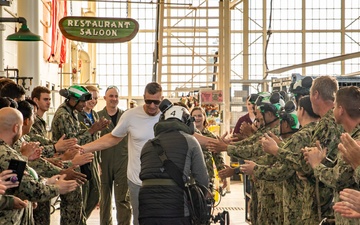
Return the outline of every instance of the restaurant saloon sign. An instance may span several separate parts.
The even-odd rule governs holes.
[[[62,18],[59,22],[59,26],[62,33],[65,37],[69,39],[83,42],[96,43],[118,43],[125,42],[129,41],[134,38],[138,31],[139,25],[137,21],[131,18],[115,18],[93,17],[76,17],[71,16]]]

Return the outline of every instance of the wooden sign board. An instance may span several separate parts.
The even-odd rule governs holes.
[[[206,103],[211,103],[216,104],[223,103],[223,91],[221,90],[209,90],[207,91],[201,91],[200,95],[201,97],[201,104]]]
[[[131,18],[116,18],[94,17],[79,17],[71,16],[62,18],[59,22],[59,26],[62,33],[65,37],[69,39],[83,42],[96,43],[118,43],[127,42],[134,38],[138,32],[139,26],[138,22]]]

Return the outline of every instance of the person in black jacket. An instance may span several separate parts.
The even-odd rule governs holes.
[[[154,125],[155,138],[147,142],[144,146],[141,153],[141,168],[140,177],[142,184],[139,195],[139,219],[140,225],[166,225],[170,224],[175,225],[190,225],[191,221],[190,214],[186,199],[186,195],[182,188],[172,179],[165,169],[157,151],[156,145],[153,144],[155,140],[162,148],[168,159],[174,162],[183,175],[183,181],[187,182],[188,177],[193,178],[197,184],[208,187],[209,181],[204,159],[200,145],[197,140],[193,137],[194,129],[193,119],[187,109],[181,106],[174,106],[167,100],[163,100],[164,104],[162,103],[159,107],[163,113],[158,123]]]

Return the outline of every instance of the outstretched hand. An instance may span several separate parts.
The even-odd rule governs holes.
[[[240,132],[242,136],[246,137],[250,137],[255,131],[253,128],[252,124],[245,122],[243,122],[240,127]]]
[[[74,166],[67,169],[61,171],[60,174],[66,174],[65,180],[76,180],[79,184],[83,184],[87,181],[86,176],[85,174],[78,172],[77,173],[74,169],[78,168],[80,166]]]
[[[65,136],[66,138],[65,134],[57,141],[58,142],[54,145],[57,152],[64,152],[70,148],[71,148],[75,145],[77,144],[77,140],[78,139],[74,138],[65,139]]]
[[[59,188],[59,193],[61,194],[65,194],[69,192],[73,191],[78,187],[78,183],[74,180],[68,180],[70,181],[65,180],[66,175],[64,174],[62,175],[57,175],[53,176],[57,179],[54,180],[56,180],[54,184],[56,186]]]
[[[234,170],[235,169],[227,165],[224,165],[225,168],[219,171],[218,174],[221,179],[227,179],[225,178],[230,177],[234,175],[235,174]]]
[[[240,165],[240,170],[244,173],[248,175],[252,175],[254,172],[254,168],[257,164],[255,162],[248,160],[244,160],[245,164]]]
[[[237,137],[233,135],[233,129],[231,129],[228,133],[228,131],[223,134],[220,138],[218,136],[218,139],[220,139],[226,144],[230,144],[232,142],[237,140]]]
[[[218,138],[219,139],[209,140],[209,141],[206,146],[209,151],[219,153],[223,151],[226,151],[227,149],[228,144],[225,143],[222,139]]]
[[[93,160],[94,156],[92,153],[87,153],[81,154],[80,152],[76,155],[75,156],[72,161],[73,165],[78,166],[76,165],[80,166],[85,164],[88,163],[89,163]]]

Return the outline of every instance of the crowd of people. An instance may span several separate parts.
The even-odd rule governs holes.
[[[250,126],[246,123],[243,128],[247,137],[242,134],[240,141],[229,142],[218,140],[209,142],[208,147],[211,151],[218,152],[225,151],[228,155],[246,161],[237,169],[242,173],[251,176],[251,189],[250,218],[252,224],[307,224],[311,225],[324,224],[360,224],[359,199],[360,195],[359,180],[358,152],[360,148],[356,141],[359,137],[360,107],[360,87],[352,86],[339,88],[335,78],[328,76],[320,76],[313,81],[306,92],[305,86],[300,93],[295,93],[296,101],[284,104],[278,101],[280,93],[258,93],[257,100],[253,103],[255,115],[251,132],[247,131]],[[220,176],[231,174],[220,171]]]
[[[353,86],[338,88],[337,80],[328,76],[322,76],[315,79],[310,87],[303,87],[294,101],[278,92],[271,93],[263,92],[251,95],[247,98],[248,114],[238,120],[236,133],[219,138],[209,131],[204,108],[194,106],[190,108],[180,102],[172,104],[165,104],[161,85],[155,82],[147,84],[144,91],[144,104],[124,111],[118,108],[119,99],[117,86],[110,86],[106,89],[104,99],[107,105],[98,112],[94,111],[100,92],[95,86],[74,85],[59,91],[66,100],[56,109],[51,126],[51,139],[48,138],[44,116],[51,104],[51,93],[46,87],[38,86],[33,89],[30,98],[25,98],[25,91],[21,86],[6,78],[0,80],[0,224],[50,224],[51,199],[60,195],[60,225],[84,225],[96,206],[100,206],[100,224],[112,224],[112,196],[115,195],[116,217],[118,224],[192,224],[191,215],[183,190],[166,170],[163,162],[170,159],[183,175],[184,182],[188,182],[190,176],[195,182],[211,188],[214,182],[215,170],[219,171],[223,186],[227,185],[226,178],[238,172],[249,175],[251,182],[250,220],[252,224],[303,224],[316,225],[323,221],[336,224],[360,224],[360,146],[359,137],[360,107],[360,88]],[[25,161],[27,165],[21,182],[8,179],[17,175],[7,168],[11,159]],[[237,168],[232,168],[224,164],[222,151],[244,162]]]

